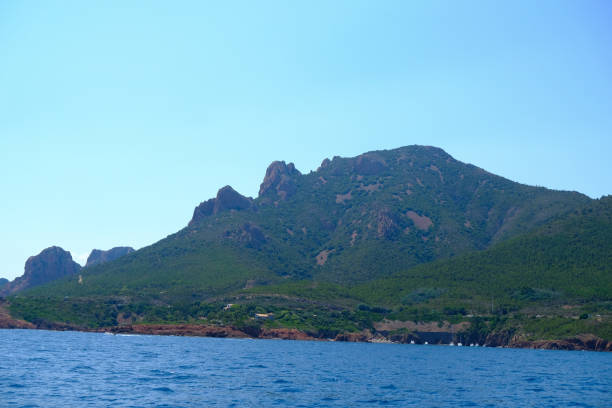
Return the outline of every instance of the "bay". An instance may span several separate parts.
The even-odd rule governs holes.
[[[36,330],[0,330],[0,407],[270,407],[279,406],[302,407],[390,406],[407,407],[481,406],[486,407],[595,407],[612,406],[612,353],[412,345],[233,339],[116,335],[96,333],[40,331]]]

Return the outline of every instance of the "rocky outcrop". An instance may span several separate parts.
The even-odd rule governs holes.
[[[22,320],[16,319],[11,316],[7,310],[8,303],[4,301],[0,301],[0,329],[32,329],[36,327],[35,325],[29,322]]]
[[[210,199],[201,203],[195,209],[192,219],[189,224],[189,227],[196,224],[203,219],[212,215],[215,215],[224,211],[234,210],[238,211],[248,209],[252,207],[252,199],[246,197],[235,191],[232,187],[228,185],[220,189],[217,194],[216,198]]]
[[[248,338],[250,336],[242,331],[228,326],[211,326],[205,325],[183,324],[171,325],[173,324],[143,324],[139,325],[133,325],[117,326],[107,330],[113,333],[129,333],[153,335],[193,336],[202,337],[212,337],[223,338],[227,337],[234,338]]]
[[[213,211],[215,214],[222,211],[233,210],[242,210],[250,208],[252,203],[250,199],[242,195],[237,192],[230,186],[225,186],[218,191]]]
[[[115,247],[111,249],[106,251],[96,249],[92,250],[87,260],[85,267],[89,267],[94,265],[106,263],[117,259],[134,251],[133,247]]]
[[[372,334],[366,330],[361,332],[352,332],[340,333],[335,337],[334,341],[347,342],[368,342],[372,339]]]
[[[283,200],[293,195],[297,190],[296,177],[302,175],[295,167],[293,163],[286,164],[284,161],[275,161],[270,164],[266,171],[266,174],[262,183],[260,186],[259,197],[267,195],[276,196]]]
[[[300,330],[292,328],[263,328],[257,337],[259,338],[268,339],[296,340],[320,340],[317,338],[313,337],[306,333]]]
[[[263,232],[257,225],[250,223],[246,223],[236,229],[232,230],[227,230],[225,233],[225,237],[232,240],[246,244],[247,247],[258,248],[267,241]]]
[[[411,220],[416,228],[423,231],[427,231],[433,224],[432,220],[428,217],[423,215],[424,216],[422,216],[417,213],[413,211],[407,211],[406,216],[411,219]]]
[[[315,338],[298,329],[290,328],[261,328],[257,327],[247,328],[239,328],[230,326],[197,325],[195,324],[138,324],[134,325],[119,326],[106,329],[108,331],[114,333],[130,333],[156,335],[163,335],[186,336],[228,338],[252,338],[273,339],[296,340],[315,340]]]
[[[378,213],[376,223],[377,221],[377,236],[380,238],[391,239],[394,235],[398,233],[399,229],[397,221],[395,215],[388,210],[384,209]]]
[[[516,341],[508,343],[508,347],[519,348],[545,349],[554,350],[579,350],[602,351],[612,351],[612,342],[598,337],[592,334],[581,334],[574,337],[557,340]]]
[[[319,170],[329,167],[331,163],[331,160],[329,158],[325,158],[322,162],[317,171],[321,171]]]
[[[353,170],[356,174],[365,175],[376,175],[384,172],[388,167],[383,159],[379,157],[372,155],[361,155],[356,158],[353,165]]]
[[[71,254],[59,247],[54,246],[44,250],[38,255],[30,257],[26,262],[23,276],[17,278],[13,281],[0,288],[0,295],[6,295],[47,283],[63,277],[76,274],[81,268],[79,264],[73,261]]]

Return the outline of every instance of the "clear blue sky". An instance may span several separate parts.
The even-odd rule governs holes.
[[[11,279],[21,274],[26,258],[53,244],[64,247],[81,262],[92,248],[107,249],[116,245],[146,246],[187,225],[196,204],[215,195],[217,189],[228,183],[245,195],[255,196],[268,164],[274,160],[293,161],[303,173],[317,168],[324,157],[356,155],[366,151],[415,144],[437,145],[459,159],[516,181],[557,189],[576,190],[595,198],[612,192],[612,3],[608,1],[358,1],[259,2],[149,1],[15,1],[0,1],[0,226],[0,275]]]

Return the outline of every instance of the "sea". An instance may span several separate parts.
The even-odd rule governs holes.
[[[401,407],[612,407],[612,353],[418,345],[203,338],[25,330],[0,330],[0,407],[376,407],[380,406]]]

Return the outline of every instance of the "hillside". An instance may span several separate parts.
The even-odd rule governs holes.
[[[317,171],[303,175],[291,164],[276,161],[269,167],[256,200],[243,197],[228,186],[221,189],[216,197],[197,206],[189,226],[151,246],[108,264],[84,268],[82,286],[75,281],[58,286],[54,289],[63,295],[109,295],[124,294],[186,296],[203,299],[237,289],[292,280],[310,279],[352,285],[393,274],[420,264],[486,248],[499,241],[530,230],[558,215],[590,202],[585,195],[522,185],[491,174],[477,167],[457,161],[440,149],[420,146],[411,146],[389,151],[372,152],[353,158],[326,159]]]
[[[367,283],[355,289],[353,293],[360,293],[370,301],[382,305],[397,305],[407,300],[407,290],[419,288],[444,288],[444,293],[439,297],[452,298],[483,312],[490,307],[490,299],[494,298],[494,307],[513,310],[527,303],[544,301],[552,304],[562,302],[586,303],[593,301],[612,302],[612,196],[607,196],[588,206],[557,218],[534,231],[497,244],[488,250],[471,253],[451,259],[418,266],[392,276]],[[476,293],[482,302],[479,306]]]
[[[82,269],[82,282],[74,278],[57,281],[11,299],[12,314],[43,326],[56,322],[92,327],[144,323],[201,322],[252,327],[286,327],[306,330],[310,335],[327,337],[364,330],[398,336],[419,322],[438,322],[440,328],[462,323],[453,332],[469,330],[469,336],[483,342],[487,336],[502,336],[491,343],[561,337],[589,332],[610,340],[612,215],[611,199],[591,200],[580,194],[521,185],[460,162],[436,148],[414,146],[388,151],[367,153],[358,157],[326,159],[318,170],[302,176],[293,165],[275,161],[268,169],[256,200],[244,197],[226,185],[217,196],[198,205],[189,226],[153,245],[111,262]],[[273,313],[273,321],[252,321],[255,313]],[[230,310],[223,310],[226,303],[234,303]]]
[[[612,340],[612,197],[608,196],[594,202],[590,205],[558,217],[533,231],[496,244],[485,250],[420,265],[394,275],[349,287],[307,280],[268,287],[259,287],[243,291],[235,298],[246,302],[249,298],[256,299],[255,303],[280,304],[279,299],[309,300],[319,305],[332,305],[338,309],[353,310],[346,320],[354,321],[369,315],[370,326],[381,328],[383,319],[398,322],[467,322],[480,324],[475,335],[481,342],[491,333],[504,333],[506,345],[515,335],[515,340],[558,339],[582,333],[594,333],[608,340]],[[307,318],[300,322],[305,325],[314,324]]]
[[[11,299],[13,315],[46,327],[53,321],[92,327],[145,323],[184,323],[231,324],[250,333],[258,328],[297,328],[312,336],[335,337],[347,332],[366,338],[360,331],[366,330],[400,341],[419,338],[427,334],[430,340],[445,341],[459,334],[464,340],[495,345],[541,344],[547,346],[560,344],[555,342],[536,343],[544,339],[563,339],[574,336],[591,342],[587,348],[602,349],[612,346],[612,248],[612,197],[606,197],[578,210],[557,218],[531,232],[497,244],[489,249],[417,266],[394,275],[349,287],[313,280],[289,281],[281,284],[230,291],[218,298],[209,298],[207,302],[174,294],[172,303],[160,302],[165,296],[118,296],[54,297],[43,296],[61,288],[48,286]],[[255,313],[274,314],[274,320],[252,321]],[[223,310],[226,303],[234,303],[231,309]],[[166,328],[160,332],[172,333],[172,329]],[[566,342],[564,347],[573,347],[574,343]],[[198,332],[218,333],[207,329]]]

